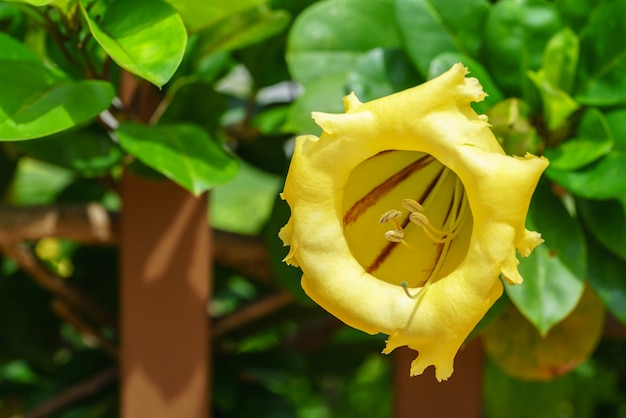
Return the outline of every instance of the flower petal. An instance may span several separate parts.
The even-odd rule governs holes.
[[[517,269],[516,248],[526,257],[541,241],[540,236],[525,229],[525,220],[531,195],[541,174],[548,164],[547,160],[529,155],[522,158],[506,156],[488,126],[487,118],[472,111],[470,102],[484,99],[485,94],[476,79],[465,77],[468,70],[458,63],[446,73],[420,86],[363,104],[352,94],[344,99],[346,114],[313,113],[313,117],[323,130],[321,137],[306,136],[298,137],[282,197],[291,206],[292,216],[280,235],[286,245],[292,246],[286,261],[303,268],[302,285],[307,294],[324,308],[348,324],[369,333],[381,332],[390,335],[385,353],[405,344],[419,352],[410,374],[420,374],[428,365],[435,365],[438,380],[447,379],[452,372],[454,356],[465,338],[502,292],[501,273],[511,282],[518,283],[522,280]],[[389,151],[415,152],[430,155],[457,176],[465,189],[471,212],[471,235],[456,259],[453,270],[421,287],[408,289],[415,296],[407,297],[407,289],[368,273],[354,255],[346,236],[344,199],[351,176],[362,163]],[[372,235],[379,231],[372,226]]]

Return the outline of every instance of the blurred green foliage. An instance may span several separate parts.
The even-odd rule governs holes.
[[[213,399],[215,417],[390,417],[393,394],[390,358],[378,356],[383,340],[346,328],[310,303],[299,287],[299,271],[280,263],[285,252],[275,234],[288,218],[288,208],[277,198],[287,167],[294,134],[320,132],[310,117],[310,111],[342,112],[342,96],[353,90],[364,102],[429,80],[461,60],[481,82],[489,96],[474,109],[487,114],[506,152],[520,155],[529,152],[546,155],[552,162],[536,193],[529,214],[529,225],[542,232],[546,243],[520,265],[526,284],[507,288],[508,297],[481,324],[481,330],[498,318],[504,304],[512,303],[543,336],[575,309],[588,283],[611,315],[626,324],[626,85],[626,0],[213,0],[14,0],[0,2],[0,198],[4,207],[99,202],[111,211],[121,210],[116,187],[124,168],[165,176],[198,195],[212,188],[211,224],[221,230],[264,238],[275,272],[271,281],[245,275],[217,264],[211,314],[216,320],[283,288],[299,302],[216,339]],[[99,344],[56,314],[53,296],[28,279],[11,258],[0,257],[0,417],[10,417],[46,403],[68,387],[114,364]],[[490,362],[486,369],[484,395],[485,417],[626,417],[626,342],[602,341],[592,357],[572,372],[551,382],[522,382],[506,375]],[[46,267],[114,313],[117,309],[117,250],[51,240],[27,244]],[[117,417],[116,385],[109,385],[93,396],[65,408],[57,417]],[[146,119],[134,98],[123,103],[123,71],[130,72],[144,90],[153,85],[159,99],[157,109]],[[118,338],[114,326],[94,324],[113,345]]]

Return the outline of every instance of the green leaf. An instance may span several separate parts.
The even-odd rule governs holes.
[[[117,0],[109,5],[102,19],[98,22],[89,15],[81,2],[81,12],[86,21],[93,36],[115,62],[123,68],[149,81],[159,87],[163,86],[172,76],[181,62],[187,42],[187,37],[184,25],[180,16],[172,6],[161,0],[137,0],[131,1]]]
[[[29,206],[44,205],[53,203],[58,195],[73,181],[74,173],[66,169],[26,157],[23,157],[18,160],[18,165],[10,192],[9,200],[12,204],[20,206]]]
[[[581,56],[576,99],[584,104],[598,106],[606,106],[626,103],[626,43],[619,41],[626,38],[626,24],[624,18],[626,14],[626,0],[614,0],[600,5],[595,9],[581,36]]]
[[[286,131],[297,133],[320,134],[322,129],[314,122],[311,116],[311,111],[317,111],[333,113],[340,113],[344,111],[342,97],[346,95],[346,73],[337,73],[326,76],[306,85],[304,92],[291,106],[288,113],[288,117],[284,127]]]
[[[533,125],[531,124],[528,105],[524,102],[516,98],[509,98],[497,103],[487,111],[487,114],[494,133],[508,155],[524,156],[527,152],[536,153],[539,143],[539,137]]]
[[[545,74],[546,80],[550,85],[568,93],[572,91],[574,84],[575,76],[579,55],[579,40],[577,35],[570,28],[566,27],[555,34],[549,41],[544,51],[542,59],[542,69]]]
[[[0,32],[0,60],[14,60],[35,62],[39,63],[40,59],[36,56],[34,52],[21,43],[10,36]]]
[[[453,64],[460,62],[466,66],[470,72],[470,76],[477,78],[482,86],[484,91],[488,94],[484,101],[472,103],[472,107],[479,113],[484,113],[493,106],[502,101],[504,97],[494,82],[489,74],[481,64],[473,59],[461,53],[447,52],[439,55],[433,59],[430,65],[428,73],[428,78],[430,79],[441,74],[450,69]]]
[[[542,69],[536,72],[528,71],[527,75],[539,91],[542,99],[545,120],[549,131],[554,131],[561,127],[567,120],[579,107],[578,103],[574,100],[564,91],[554,86],[549,80],[546,72]]]
[[[280,36],[276,36],[263,42],[258,42],[254,45],[248,47],[237,51],[237,58],[246,68],[250,72],[254,85],[257,90],[265,87],[273,86],[291,79],[285,59],[285,53],[287,34],[283,32]]]
[[[608,309],[622,322],[626,324],[626,290],[626,280],[624,280],[624,271],[626,271],[626,261],[609,252],[593,239],[589,239],[589,269],[588,274],[590,284],[597,294],[603,301]]]
[[[291,74],[297,81],[307,84],[314,80],[330,75],[350,71],[364,53],[374,48],[396,47],[401,45],[395,19],[393,2],[376,0],[323,0],[304,10],[294,22],[289,34],[286,57]]]
[[[264,39],[281,32],[286,28],[290,20],[290,16],[287,12],[280,10],[275,11],[270,9],[257,7],[244,10],[237,14],[231,14],[222,19],[200,32],[200,40],[202,53],[207,54],[219,51],[238,49],[257,43]]]
[[[576,171],[555,170],[548,166],[546,175],[573,193],[581,197],[592,199],[607,199],[626,196],[626,109],[618,109],[605,114],[607,124],[615,142],[612,150],[602,158]]]
[[[209,1],[185,0],[165,0],[175,8],[182,17],[186,25],[190,32],[196,32],[209,26],[229,16],[235,15],[248,9],[261,6],[267,2],[267,0],[239,0],[235,2],[231,0],[213,0]]]
[[[566,171],[547,168],[546,175],[576,195],[590,199],[609,199],[626,195],[626,153],[614,149],[603,158],[579,170],[573,171]]]
[[[28,61],[12,61],[0,60],[0,132],[0,141],[12,141],[30,139],[45,136],[65,130],[95,117],[109,106],[115,94],[113,88],[108,82],[91,80],[71,82],[39,64]]]
[[[400,30],[405,42],[405,47],[407,51],[420,73],[426,76],[431,62],[435,57],[445,52],[457,52],[472,57],[476,57],[481,45],[481,36],[485,18],[489,11],[489,2],[482,0],[465,0],[461,2],[454,0],[396,0],[396,16]]]
[[[548,248],[551,256],[555,256],[580,280],[584,280],[586,272],[586,249],[584,235],[579,220],[568,212],[564,203],[552,190],[548,181],[542,180],[536,190],[531,205],[530,214],[534,228],[541,233],[545,243],[541,245]]]
[[[196,195],[233,178],[237,171],[238,165],[236,160],[215,140],[209,137],[205,131],[194,125],[188,124],[150,126],[128,123],[122,123],[117,131],[117,135],[121,146],[145,164],[174,181]]]
[[[197,81],[196,77],[191,76],[177,79],[168,90],[164,102],[168,105],[164,108],[161,108],[157,114],[159,123],[165,123],[188,122],[196,124],[212,132],[218,127],[220,118],[228,107],[227,96],[217,93],[208,83]]]
[[[583,27],[592,13],[594,8],[604,0],[555,0],[556,5],[566,24],[577,32]]]
[[[367,101],[382,97],[408,88],[417,85],[422,79],[415,71],[412,65],[402,50],[398,49],[394,49],[376,48],[363,55],[356,64],[352,72],[348,75],[347,82],[348,89],[354,92],[361,101]]]
[[[519,97],[529,101],[529,81],[526,75],[528,70],[536,70],[540,67],[544,48],[549,40],[562,26],[560,17],[553,3],[543,0],[504,0],[496,3],[492,8],[486,20],[483,44],[484,48],[485,64],[496,82],[507,96]]]
[[[587,252],[583,233],[578,222],[570,216],[561,200],[554,195],[544,181],[538,188],[534,195],[529,214],[529,228],[540,231],[545,242],[536,248],[529,257],[520,259],[519,271],[525,280],[523,284],[515,286],[506,286],[506,291],[513,302],[524,316],[545,336],[551,328],[565,318],[576,306],[584,290],[584,282],[587,270],[586,261]]]
[[[53,2],[55,0],[6,0],[4,1],[23,3],[30,4],[34,6],[45,6]]]
[[[581,199],[577,199],[577,207],[582,218],[592,234],[601,244],[626,261],[626,198],[619,199],[598,201]]]
[[[253,235],[259,234],[272,213],[274,202],[282,186],[282,178],[265,172],[243,162],[236,177],[227,184],[217,187],[211,192],[211,225],[218,229],[235,233]]]
[[[16,143],[16,147],[30,156],[46,162],[77,171],[82,177],[95,177],[104,175],[121,162],[123,155],[121,150],[106,133],[100,130],[85,130],[63,133],[44,138]]]
[[[560,170],[575,170],[593,162],[609,153],[612,149],[614,144],[613,137],[608,126],[606,119],[600,111],[592,108],[585,113],[574,137],[563,142],[555,148],[550,148],[545,150],[544,154],[550,161],[550,165],[551,169]]]
[[[554,131],[560,128],[579,107],[578,103],[568,94],[572,91],[579,52],[579,44],[577,35],[569,28],[564,28],[553,36],[548,43],[543,53],[541,69],[535,72],[528,70],[527,75],[539,91],[542,99],[545,123],[549,131]]]

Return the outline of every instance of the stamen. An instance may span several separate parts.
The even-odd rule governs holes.
[[[382,224],[389,222],[401,216],[401,212],[397,210],[389,210],[382,215],[379,220],[379,223]]]
[[[450,234],[456,232],[452,229],[447,231],[443,231],[433,226],[432,225],[429,220],[424,214],[418,212],[414,212],[409,215],[409,220],[419,226],[423,228],[427,228],[436,233],[442,236],[444,240],[449,240]],[[424,231],[430,236],[426,229]]]
[[[405,236],[404,232],[403,232],[399,230],[390,230],[385,233],[385,238],[390,241],[393,242],[399,243],[403,240]]]
[[[445,215],[440,229],[432,225],[429,218],[425,214],[436,199],[437,194],[442,190],[443,185],[452,171],[448,169],[443,171],[433,188],[424,201],[423,205],[413,199],[408,198],[402,200],[402,206],[409,211],[408,218],[409,222],[421,228],[424,233],[433,243],[417,246],[410,243],[404,238],[413,232],[405,224],[401,225],[399,221],[402,216],[402,212],[395,210],[390,210],[382,214],[379,220],[380,224],[392,223],[394,229],[387,230],[384,237],[389,241],[400,244],[415,252],[420,253],[425,248],[435,244],[440,247],[436,256],[436,263],[425,279],[420,282],[417,293],[413,295],[409,291],[407,282],[400,283],[409,298],[414,299],[418,298],[421,291],[434,281],[440,273],[453,241],[463,229],[469,210],[469,204],[461,181],[457,178],[452,193],[450,205],[448,211]]]
[[[421,227],[425,227],[429,225],[430,223],[428,219],[423,213],[418,212],[414,212],[409,215],[409,220],[417,225]]]
[[[413,199],[403,199],[402,202],[402,206],[408,210],[413,213],[419,212],[423,212],[424,209],[422,205],[415,200]]]

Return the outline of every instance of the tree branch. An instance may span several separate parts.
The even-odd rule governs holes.
[[[212,326],[211,337],[215,340],[225,334],[270,314],[288,305],[294,301],[291,295],[285,292],[280,292],[256,301],[245,307],[223,318],[216,320]]]
[[[0,205],[0,243],[13,243],[23,241],[35,241],[45,237],[69,239],[85,244],[114,245],[119,241],[119,217],[117,213],[106,210],[103,206],[94,203],[87,205],[70,205],[27,207],[13,207]],[[273,281],[273,272],[265,243],[261,237],[250,237],[213,229],[213,259],[219,264],[230,267],[247,277],[268,283]]]
[[[44,418],[53,416],[56,413],[81,400],[94,395],[117,379],[118,373],[116,366],[111,366],[74,385],[35,408],[19,418]]]
[[[100,348],[114,360],[118,360],[119,355],[117,347],[105,337],[99,329],[91,324],[83,320],[80,316],[75,313],[67,303],[59,299],[53,299],[51,303],[52,310],[62,319],[70,324],[80,333],[93,339],[99,348]]]
[[[261,237],[246,236],[213,229],[213,259],[220,264],[232,268],[243,275],[263,282],[270,283],[274,281],[274,273],[270,261],[270,257],[264,241]]]
[[[36,240],[47,237],[70,239],[87,244],[113,244],[117,241],[119,224],[117,214],[106,210],[103,206],[94,203],[86,205],[71,205],[22,207],[0,206],[0,242],[15,242]]]

